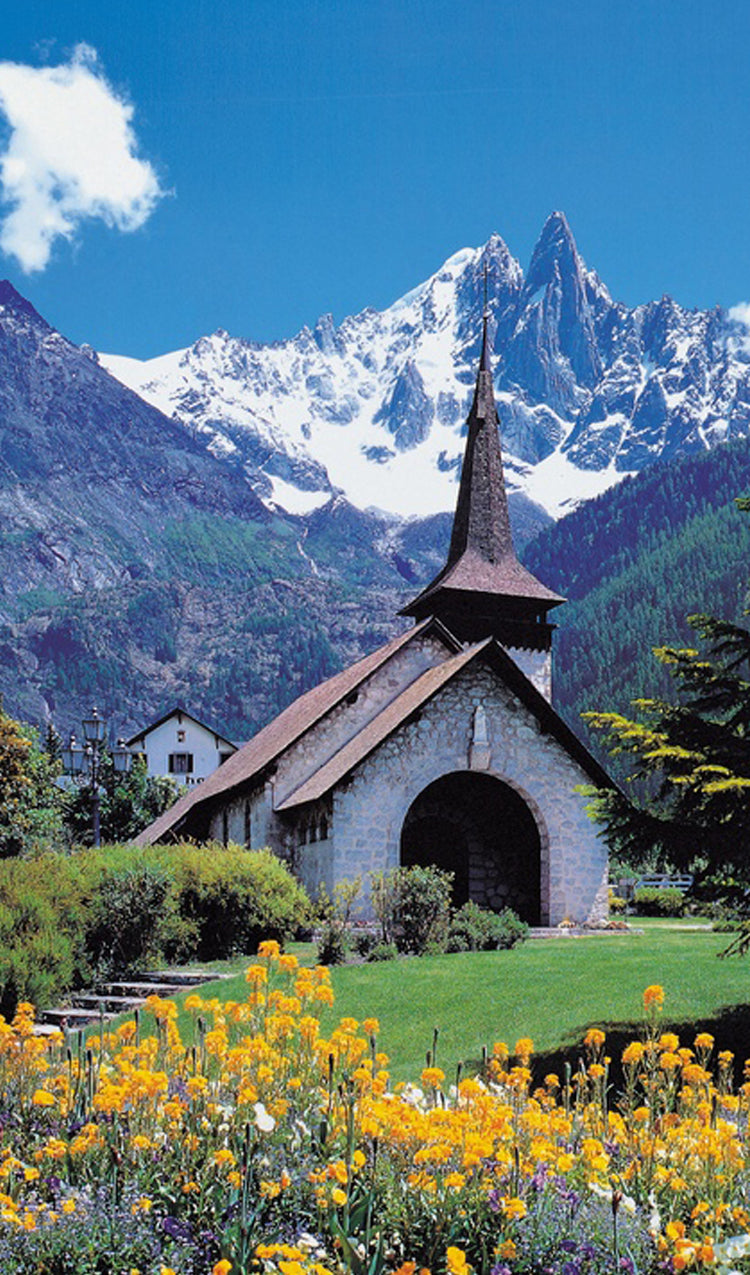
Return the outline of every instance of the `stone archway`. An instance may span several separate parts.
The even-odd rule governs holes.
[[[427,786],[411,804],[403,823],[400,845],[400,861],[405,866],[430,864],[454,873],[453,901],[457,907],[469,899],[496,911],[510,905],[527,923],[538,925],[541,919],[541,870],[542,844],[539,827],[530,806],[514,788],[495,777],[482,773],[467,771],[447,774]]]

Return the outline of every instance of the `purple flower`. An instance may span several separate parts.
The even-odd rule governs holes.
[[[192,1229],[189,1223],[171,1216],[168,1216],[163,1219],[162,1224],[163,1229],[170,1238],[182,1242],[188,1242],[192,1237]]]

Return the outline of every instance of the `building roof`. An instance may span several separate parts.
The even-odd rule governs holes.
[[[593,756],[521,670],[496,639],[489,638],[462,651],[439,666],[428,669],[387,706],[336,753],[278,805],[278,811],[290,810],[305,803],[319,799],[339,783],[414,714],[421,710],[441,689],[471,663],[483,661],[488,663],[538,720],[541,729],[554,738],[598,786],[612,787],[612,781]]]
[[[173,830],[191,810],[228,791],[247,784],[258,777],[289,747],[357,689],[372,674],[417,637],[432,631],[454,654],[461,646],[437,619],[429,618],[299,697],[233,755],[216,771],[182,797],[135,839],[140,844],[152,844]]]
[[[472,405],[467,422],[468,433],[449,550],[446,565],[434,579],[401,613],[405,615],[424,614],[426,601],[444,590],[489,594],[531,600],[547,609],[565,600],[543,585],[518,561],[513,543],[504,477],[488,339],[488,315],[485,311],[481,355]]]
[[[207,723],[203,722],[181,705],[177,705],[167,713],[137,732],[125,742],[128,747],[132,747],[146,736],[179,714],[185,717],[211,734],[224,743],[228,744],[234,749],[238,748],[236,744]]]

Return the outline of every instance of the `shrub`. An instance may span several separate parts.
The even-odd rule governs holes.
[[[99,980],[111,978],[118,973],[130,973],[147,968],[148,964],[160,959],[168,925],[168,903],[172,882],[167,872],[159,865],[143,861],[113,872],[103,872],[95,894],[86,931],[86,949],[93,972]]]
[[[448,934],[447,950],[451,952],[494,950],[510,948],[527,938],[528,927],[510,907],[498,913],[483,908],[472,901],[468,901],[454,913]]]
[[[290,939],[309,918],[310,901],[302,886],[294,879],[285,864],[269,850],[249,851],[239,846],[210,843],[202,846],[187,844],[161,850],[160,854],[173,880],[176,922],[167,941],[167,955],[181,958],[215,959],[253,951],[262,938],[273,938],[280,942]]]
[[[324,924],[317,937],[316,948],[317,963],[321,965],[339,965],[345,963],[349,949],[349,937],[345,928],[333,921],[329,921]]]
[[[394,942],[379,942],[374,945],[368,953],[366,958],[368,962],[376,962],[392,960],[397,958],[398,954],[398,950]]]
[[[453,875],[431,866],[413,866],[398,868],[395,873],[396,881],[396,913],[394,931],[396,946],[401,953],[423,954],[428,946],[434,945],[440,950],[444,950],[448,931]]]
[[[683,916],[685,909],[685,900],[681,890],[674,888],[641,887],[635,891],[634,902],[636,913],[646,916],[669,916],[674,917]]]
[[[32,1000],[43,1008],[67,991],[95,978],[104,979],[160,959],[206,959],[253,951],[260,936],[270,935],[281,941],[290,938],[309,916],[309,899],[281,861],[268,851],[249,852],[241,848],[212,845],[141,848],[131,845],[117,845],[82,851],[68,856],[54,854],[0,862],[0,1013],[12,1015],[17,1000]]]
[[[616,894],[614,890],[610,887],[608,902],[610,913],[620,914],[625,912],[627,904],[626,899]]]
[[[349,933],[352,945],[359,956],[366,960],[368,959],[372,950],[377,946],[379,941],[377,933],[371,929],[359,929]]]

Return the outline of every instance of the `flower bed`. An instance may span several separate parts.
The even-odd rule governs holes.
[[[625,1091],[615,1104],[608,1089],[604,1033],[594,1028],[586,1036],[580,1069],[572,1075],[531,1078],[532,1041],[496,1045],[482,1076],[447,1081],[433,1053],[417,1085],[391,1086],[375,1020],[343,1019],[328,1039],[321,1036],[318,1012],[334,1000],[326,969],[308,970],[267,942],[247,972],[248,998],[237,1004],[187,997],[195,1019],[195,1043],[180,1040],[174,1003],[151,997],[154,1030],[134,1018],[112,1034],[86,1041],[35,1036],[32,1006],[20,1005],[13,1023],[0,1025],[0,1271],[52,1275],[246,1275],[253,1270],[266,1275],[412,1275],[425,1270],[437,1275],[586,1275],[611,1271],[750,1270],[747,1141],[750,1082],[731,1092],[732,1055],[720,1053],[712,1069],[713,1040],[703,1034],[688,1048],[659,1028],[662,989],[646,989],[644,1033],[624,1050]]]

